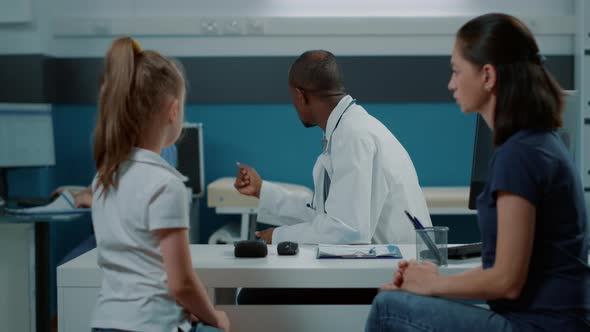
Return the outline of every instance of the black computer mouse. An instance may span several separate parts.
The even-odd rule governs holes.
[[[243,240],[234,242],[234,253],[235,257],[248,257],[252,258],[259,257],[266,257],[268,252],[266,242],[263,240]]]
[[[289,241],[283,241],[285,242],[280,242],[277,246],[277,251],[279,255],[296,255],[298,252],[298,243]]]

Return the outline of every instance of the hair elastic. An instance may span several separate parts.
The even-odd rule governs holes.
[[[135,39],[131,38],[132,42],[132,46],[133,50],[136,55],[140,54],[142,51],[142,49],[140,45]]]

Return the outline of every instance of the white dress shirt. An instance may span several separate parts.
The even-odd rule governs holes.
[[[110,188],[105,198],[100,187],[93,194],[92,217],[97,243],[98,263],[103,273],[102,287],[93,314],[91,327],[116,329],[133,331],[176,332],[180,329],[187,331],[191,328],[188,315],[176,302],[167,285],[167,277],[159,244],[159,238],[154,230],[169,228],[189,228],[189,218],[186,187],[183,183],[186,178],[154,152],[135,148],[126,162],[120,164],[118,189]],[[96,179],[91,186],[95,189]]]
[[[257,218],[261,222],[267,221],[285,225],[274,229],[272,242],[293,241],[301,243],[355,244],[382,243],[405,244],[415,242],[415,233],[412,225],[405,215],[404,210],[408,211],[419,219],[425,227],[432,225],[427,207],[414,166],[407,152],[400,143],[382,123],[370,115],[349,96],[344,96],[330,115],[325,132],[327,143],[326,149],[317,159],[313,171],[315,191],[313,195],[303,192],[295,192],[275,183],[263,181]],[[326,172],[330,179],[328,196],[324,199],[324,176]]]

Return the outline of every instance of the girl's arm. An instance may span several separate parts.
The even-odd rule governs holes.
[[[186,228],[173,228],[171,229],[160,229],[156,231],[160,238],[160,246],[168,279],[168,286],[171,292],[180,304],[201,321],[209,325],[229,331],[229,320],[226,314],[222,311],[217,311],[211,302],[203,285],[195,272],[193,271],[189,247],[188,232]]]
[[[418,294],[469,299],[483,299],[487,300],[500,299],[515,299],[519,297],[527,278],[532,250],[534,237],[536,209],[530,202],[519,196],[506,192],[498,192],[497,205],[498,230],[497,237],[495,264],[491,268],[485,269],[477,268],[467,273],[451,276],[439,275],[436,267],[432,264],[423,264],[411,262],[404,271],[401,286],[396,288],[410,291]]]

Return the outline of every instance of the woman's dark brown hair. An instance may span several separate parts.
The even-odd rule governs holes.
[[[114,41],[106,54],[99,96],[99,112],[95,131],[94,146],[94,157],[97,169],[97,181],[95,191],[100,185],[104,188],[101,194],[106,194],[111,186],[117,189],[118,181],[117,172],[121,163],[127,159],[133,148],[138,145],[143,131],[152,120],[153,115],[165,108],[167,103],[173,98],[181,100],[181,96],[184,90],[184,80],[178,66],[171,60],[154,51],[141,51],[137,43],[130,37],[123,37]]]
[[[494,130],[494,145],[500,145],[516,132],[523,129],[546,131],[554,130],[562,126],[563,98],[563,92],[561,88],[544,66],[544,59],[530,30],[518,19],[509,15],[493,13],[476,17],[461,27],[457,34],[457,41],[463,57],[476,66],[480,68],[489,63],[494,66],[497,74],[496,87],[497,102],[495,107]]]

